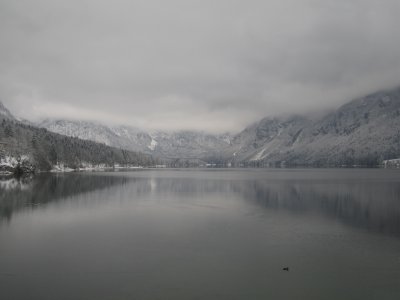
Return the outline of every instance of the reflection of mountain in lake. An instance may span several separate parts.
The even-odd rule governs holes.
[[[42,174],[32,177],[24,177],[19,179],[11,177],[0,178],[0,220],[5,219],[10,220],[13,214],[17,211],[25,209],[34,209],[51,202],[67,198],[72,196],[97,190],[103,190],[116,185],[122,185],[128,182],[128,178],[124,177],[83,174]]]
[[[113,201],[130,202],[132,206],[139,201],[158,201],[157,205],[177,204],[193,210],[202,205],[212,210],[218,206],[222,208],[230,203],[242,205],[247,212],[254,207],[255,215],[262,217],[266,209],[302,215],[312,215],[338,221],[343,224],[376,232],[400,236],[400,185],[398,180],[387,178],[358,178],[360,171],[344,172],[348,177],[341,178],[341,173],[327,172],[328,177],[318,179],[317,171],[291,173],[291,176],[284,172],[254,173],[250,174],[231,171],[215,173],[200,172],[188,173],[168,171],[164,172],[145,172],[118,174],[119,173],[73,174],[58,175],[44,174],[23,180],[11,179],[0,181],[0,219],[10,219],[15,211],[36,209],[48,203],[67,199],[76,205],[90,205],[94,207],[103,203],[119,204]],[[73,197],[82,194],[87,196]]]
[[[202,195],[206,197],[212,194],[235,201],[239,198],[257,205],[257,210],[260,208],[287,211],[298,214],[313,214],[337,220],[347,225],[387,234],[400,235],[400,184],[395,181],[380,181],[374,182],[358,180],[245,180],[215,180],[184,178],[155,178],[156,192],[164,194],[186,195],[185,202],[190,202],[190,197]],[[262,214],[262,210],[257,213]]]
[[[375,232],[398,235],[400,235],[400,185],[396,182],[353,182],[328,182],[324,181],[318,182],[312,182],[308,181],[300,182],[281,182],[267,183],[259,181],[249,183],[242,183],[235,186],[236,191],[242,193],[246,199],[250,199],[265,208],[279,210],[287,210],[294,213],[310,213],[321,214],[332,218],[351,226],[362,228]]]

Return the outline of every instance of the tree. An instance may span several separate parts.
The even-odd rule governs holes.
[[[7,138],[8,137],[12,137],[14,136],[14,132],[10,124],[7,124],[5,127],[4,132]]]

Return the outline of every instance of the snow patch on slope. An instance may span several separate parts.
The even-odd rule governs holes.
[[[148,144],[148,148],[153,151],[154,151],[156,146],[157,146],[158,143],[157,142],[153,137],[149,146]]]

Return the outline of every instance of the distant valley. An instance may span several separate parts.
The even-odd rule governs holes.
[[[26,166],[43,170],[48,170],[60,165],[69,167],[130,165],[135,166],[165,165],[176,167],[219,166],[373,166],[381,164],[385,160],[400,158],[400,88],[378,92],[352,101],[317,119],[312,119],[298,115],[287,117],[265,118],[249,126],[237,134],[211,134],[203,132],[187,131],[170,132],[159,130],[148,131],[124,125],[112,126],[94,122],[48,119],[35,124],[17,120],[4,105],[0,103],[0,168],[6,170],[21,163],[17,160],[24,156]]]
[[[349,102],[336,110],[316,120],[301,116],[266,118],[249,126],[239,133],[232,135],[228,133],[218,135],[201,132],[187,131],[167,132],[161,131],[147,131],[127,126],[108,126],[98,123],[82,121],[58,120],[45,120],[36,125],[57,133],[102,143],[114,147],[143,152],[168,161],[174,160],[196,160],[209,163],[236,165],[268,166],[285,165],[341,166],[362,165],[376,165],[387,159],[400,158],[400,88],[378,92]]]
[[[123,125],[119,126],[108,126],[100,123],[84,121],[60,120],[50,120],[48,119],[36,124],[38,127],[45,128],[50,131],[61,134],[82,139],[89,140],[115,147],[141,152],[153,155],[157,157],[169,160],[176,159],[211,159],[222,155],[229,149],[232,136],[228,134],[215,135],[202,132],[186,131],[168,132],[160,130],[147,131],[132,127]]]

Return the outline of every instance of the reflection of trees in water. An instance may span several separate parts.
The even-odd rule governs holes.
[[[367,229],[376,232],[400,235],[400,183],[393,181],[362,181],[352,180],[348,181],[340,180],[228,180],[220,179],[214,180],[186,178],[156,178],[157,193],[164,194],[169,193],[182,196],[195,197],[206,196],[213,193],[225,198],[241,198],[266,209],[285,210],[294,213],[313,213],[325,215],[351,226]]]
[[[18,178],[17,178],[13,176],[4,176],[0,177],[0,191],[16,190],[21,189],[28,189],[30,188],[30,184],[32,180],[32,175],[28,176],[26,176]]]
[[[297,213],[315,212],[325,214],[349,225],[366,229],[377,232],[400,235],[400,184],[396,182],[358,182],[354,181],[348,182],[308,181],[298,182],[283,181],[271,182],[253,181],[235,185],[235,191],[242,194],[245,198],[254,201],[260,206],[270,209],[282,209]]]
[[[130,178],[115,176],[99,176],[87,174],[39,174],[39,175],[27,178],[0,178],[0,220],[5,219],[10,220],[14,212],[24,209],[31,209],[50,202],[67,198],[75,195],[89,192],[100,189],[103,190],[115,185],[122,185],[127,183]]]
[[[85,200],[94,205],[99,201],[108,201],[116,197],[125,201],[149,199],[153,197],[160,199],[171,197],[180,201],[191,201],[195,198],[199,199],[211,197],[232,198],[232,202],[239,198],[250,203],[256,204],[258,208],[289,211],[300,214],[313,213],[320,214],[334,218],[345,224],[377,232],[400,235],[400,184],[395,181],[373,181],[343,180],[281,179],[277,180],[253,179],[245,180],[216,178],[212,179],[187,177],[188,178],[158,177],[141,177],[100,174],[43,174],[26,179],[6,179],[11,181],[0,181],[0,219],[10,219],[15,211],[23,209],[31,209],[49,202],[61,200],[75,195],[92,192]]]

